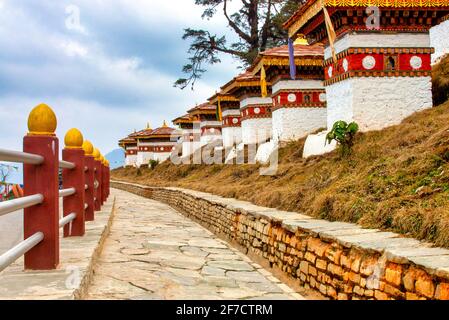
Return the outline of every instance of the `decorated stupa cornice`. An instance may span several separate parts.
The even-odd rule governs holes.
[[[329,8],[330,14],[332,9],[353,9],[357,8],[364,9],[368,7],[374,7],[394,9],[415,10],[419,11],[423,9],[449,9],[449,0],[309,0],[307,3],[300,7],[300,9],[294,13],[292,17],[283,24],[284,28],[288,30],[289,37],[294,38],[298,32],[319,14],[322,12],[323,6]]]
[[[218,101],[223,102],[239,102],[239,99],[233,95],[228,93],[221,92],[217,92],[219,93],[215,93],[212,97],[211,96],[208,100],[210,104],[217,105],[218,103]]]
[[[216,114],[216,107],[208,102],[201,104],[194,107],[187,111],[189,115],[191,118],[195,116],[203,115]]]

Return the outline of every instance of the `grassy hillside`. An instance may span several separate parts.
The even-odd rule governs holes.
[[[449,101],[437,107],[418,113],[406,119],[399,125],[380,131],[357,134],[353,155],[346,159],[340,158],[336,152],[322,156],[305,159],[301,158],[304,140],[293,142],[280,150],[280,164],[277,176],[259,176],[259,165],[188,165],[176,166],[168,162],[158,165],[154,170],[144,169],[118,169],[113,172],[113,178],[156,186],[179,186],[246,200],[260,205],[301,212],[320,218],[358,223],[362,226],[394,231],[421,239],[426,239],[440,246],[449,247]]]

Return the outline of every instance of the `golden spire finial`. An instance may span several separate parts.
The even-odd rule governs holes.
[[[151,122],[147,122],[147,128],[148,130],[152,130],[150,123]]]
[[[295,45],[308,45],[308,43],[307,39],[303,36],[299,36],[294,42]]]
[[[65,143],[65,147],[68,149],[81,149],[83,145],[83,136],[81,132],[77,129],[76,128],[72,128],[66,133],[64,141]]]
[[[84,140],[82,147],[84,151],[86,156],[93,156],[94,148],[91,142],[87,140]]]
[[[30,113],[28,119],[28,125],[29,135],[45,135],[54,136],[57,126],[57,121],[56,116],[52,109],[48,105],[44,104],[40,104],[34,108]]]
[[[96,148],[94,148],[93,154],[92,154],[95,160],[99,161],[100,159],[100,151]]]
[[[164,119],[163,124],[164,129],[165,128],[169,126],[168,125]]]

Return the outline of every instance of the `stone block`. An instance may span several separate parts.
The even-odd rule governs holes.
[[[348,300],[348,295],[344,293],[338,293],[337,299],[340,300]]]
[[[300,271],[305,274],[308,274],[309,264],[307,261],[301,261],[299,268]]]
[[[326,250],[325,255],[325,257],[335,264],[340,264],[340,258],[342,254],[343,251],[338,249],[332,248],[334,247],[330,247]]]
[[[378,290],[376,290],[374,294],[374,297],[378,300],[389,300],[389,298],[388,294],[385,293]]]
[[[338,276],[342,276],[343,275],[343,271],[342,267],[339,266],[334,264],[329,264],[328,267],[328,271],[333,274]]]
[[[385,280],[390,283],[397,287],[401,285],[402,275],[403,269],[401,265],[391,263],[387,265],[385,272]]]
[[[327,289],[327,296],[328,296],[334,299],[337,299],[337,293],[335,289],[331,286],[328,286]]]
[[[317,259],[315,264],[318,269],[325,270],[327,269],[327,263],[326,261],[321,259]]]
[[[364,289],[363,289],[359,286],[354,286],[353,291],[355,293],[360,296],[363,296],[364,294]]]
[[[436,289],[435,298],[439,300],[449,300],[449,283],[445,282],[443,282],[438,284]]]
[[[384,289],[385,293],[389,294],[390,295],[398,298],[402,298],[404,297],[404,293],[402,293],[399,289],[395,287],[390,284],[386,283],[388,284],[385,284],[385,288]]]
[[[324,295],[328,294],[327,293],[327,286],[324,284],[320,284],[319,289],[320,292]]]
[[[415,284],[415,288],[416,292],[428,298],[433,298],[435,291],[435,286],[431,277],[427,276],[421,276],[416,280]]]
[[[377,258],[375,257],[369,257],[362,260],[360,267],[360,273],[363,275],[368,276],[372,275],[377,265],[378,267],[379,263],[379,262]]]
[[[315,264],[316,258],[316,257],[313,253],[309,252],[308,251],[305,255],[305,259],[310,262],[310,263]]]
[[[351,282],[358,284],[360,283],[361,276],[357,273],[353,272],[349,272],[349,277],[348,277]]]
[[[309,266],[309,272],[308,270],[309,275],[313,276],[317,276],[318,272],[317,274],[317,269],[315,267],[311,266]]]
[[[406,292],[405,299],[408,300],[422,300],[419,298],[421,297],[417,295],[417,294],[409,292]]]

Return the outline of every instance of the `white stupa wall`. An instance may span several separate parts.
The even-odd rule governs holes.
[[[201,147],[201,142],[197,141],[184,141],[182,144],[182,157],[186,157],[191,155],[192,154]]]
[[[423,33],[397,33],[393,34],[365,33],[350,32],[334,43],[336,53],[338,53],[352,47],[371,47],[376,48],[383,47],[398,48],[431,47],[429,34]],[[332,53],[330,48],[326,46],[324,53],[325,59],[328,59],[332,57]]]
[[[360,125],[360,131],[377,130],[400,123],[403,119],[416,112],[432,107],[431,77],[357,77],[348,79],[326,86],[327,106],[327,126],[329,130],[337,120],[355,121]],[[392,34],[364,33],[358,34],[354,32],[345,36],[335,43],[336,52],[338,53],[351,47],[412,47],[430,47],[430,35],[423,33],[406,33]],[[325,50],[325,58],[331,58],[331,52],[328,46]]]
[[[361,131],[375,130],[379,130],[388,126],[399,124],[402,120],[415,112],[424,110],[432,107],[431,77],[383,77],[373,78],[354,78],[335,83],[326,87],[327,101],[327,127],[330,129],[336,121],[343,120],[348,122],[355,121],[359,124]]]
[[[272,112],[273,139],[276,141],[284,141],[297,140],[321,128],[326,128],[327,122],[327,115],[326,108],[280,108]]]
[[[170,158],[171,152],[154,152],[153,155],[152,160],[159,161],[160,163],[165,161]]]
[[[242,142],[245,144],[254,144],[264,142],[272,137],[272,117],[268,118],[256,118],[243,120],[241,123],[242,137]]]
[[[137,155],[126,155],[125,160],[125,167],[131,166],[135,166],[137,161]]]
[[[241,127],[223,127],[222,130],[223,146],[226,148],[234,146],[240,144],[242,140],[242,131]]]
[[[148,165],[150,160],[154,159],[153,158],[153,154],[154,153],[150,152],[139,151],[136,158],[136,165],[139,167],[143,165]]]
[[[289,141],[299,139],[321,128],[326,128],[327,122],[327,115],[326,108],[314,107],[287,107],[280,107],[272,112],[272,121],[273,139],[276,141]],[[273,84],[273,97],[282,92],[289,92],[289,90],[324,89],[323,82],[319,80],[283,80]]]
[[[217,140],[221,140],[222,138],[222,136],[217,134],[205,134],[207,135],[202,135],[200,139],[201,146],[204,146],[212,142]]]
[[[430,29],[430,45],[435,48],[435,52],[432,56],[432,63],[436,62],[443,56],[449,53],[449,19],[436,26]]]

